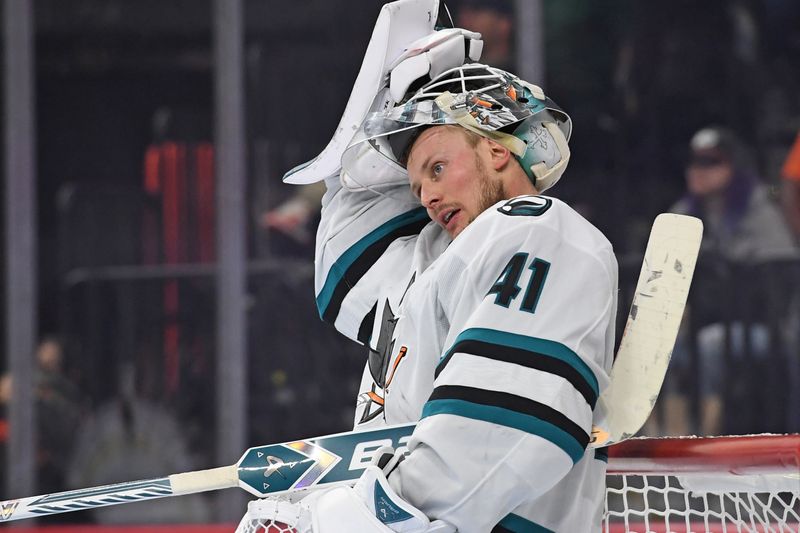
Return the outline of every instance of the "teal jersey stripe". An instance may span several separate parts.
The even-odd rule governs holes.
[[[448,414],[497,424],[517,429],[543,438],[551,442],[560,448],[576,463],[584,456],[584,449],[578,441],[571,435],[555,425],[531,415],[524,414],[499,407],[474,403],[462,400],[447,399],[429,401],[424,405],[421,419],[440,414]]]
[[[594,392],[599,397],[599,383],[594,373],[584,361],[568,347],[555,341],[484,328],[472,328],[462,331],[454,341],[453,346],[465,340],[473,340],[496,344],[529,351],[541,353],[560,360],[570,365],[583,377]],[[452,348],[439,360],[440,365],[451,353]]]
[[[511,533],[554,533],[553,531],[524,518],[514,514],[509,514],[496,525],[500,528]]]
[[[595,451],[594,458],[603,462],[608,463],[609,455],[608,451],[608,447],[602,447],[604,448],[599,448],[595,449]]]
[[[340,256],[331,267],[322,289],[317,297],[317,306],[320,316],[324,316],[333,296],[337,286],[341,283],[345,274],[348,270],[369,247],[381,240],[394,231],[405,226],[422,221],[428,218],[426,208],[420,207],[396,216],[375,229],[355,243]]]

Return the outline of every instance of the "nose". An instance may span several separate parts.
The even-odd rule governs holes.
[[[434,187],[430,186],[427,187],[423,186],[420,190],[420,201],[423,206],[428,209],[434,208],[441,200],[441,195]]]

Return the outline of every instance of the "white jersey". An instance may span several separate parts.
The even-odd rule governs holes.
[[[388,479],[402,496],[429,516],[454,524],[460,532],[599,531],[605,482],[605,464],[587,447],[597,398],[607,385],[613,356],[618,267],[611,245],[599,231],[560,200],[542,196],[525,196],[501,202],[482,213],[453,240],[427,216],[405,186],[380,195],[342,190],[333,178],[325,195],[316,251],[317,299],[320,314],[342,333],[369,346],[369,361],[364,372],[356,413],[356,426],[419,422],[408,445],[410,453]]]

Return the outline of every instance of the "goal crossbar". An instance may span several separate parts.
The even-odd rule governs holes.
[[[800,435],[769,435],[757,435],[718,437],[634,438],[610,448],[604,522],[604,531],[609,533],[626,532],[753,532],[800,533]]]
[[[740,475],[800,472],[800,434],[765,434],[761,435],[706,437],[695,437],[633,438],[609,448],[608,474],[669,474],[710,473]]]

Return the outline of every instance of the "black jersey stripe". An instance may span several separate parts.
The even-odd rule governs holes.
[[[321,318],[327,322],[334,323],[339,313],[343,301],[349,292],[388,248],[393,242],[399,238],[417,234],[430,222],[425,209],[421,207],[395,217],[374,230],[360,240],[343,253],[330,269],[324,285],[317,298],[317,306]]]
[[[598,391],[595,384],[586,378],[590,376],[584,364],[579,365],[577,356],[568,358],[555,354],[550,348],[556,345],[562,353],[567,349],[562,345],[531,338],[529,347],[514,346],[473,338],[459,336],[452,348],[447,352],[438,365],[435,371],[435,379],[457,354],[463,353],[514,364],[538,370],[559,376],[568,381],[584,398],[589,406],[594,410],[598,397]]]
[[[435,388],[424,407],[422,418],[439,414],[452,414],[513,427],[542,437],[552,442],[561,448],[576,462],[580,459],[590,440],[589,435],[578,425],[562,413],[551,407],[533,400],[505,392],[493,391],[471,387],[446,385]]]

